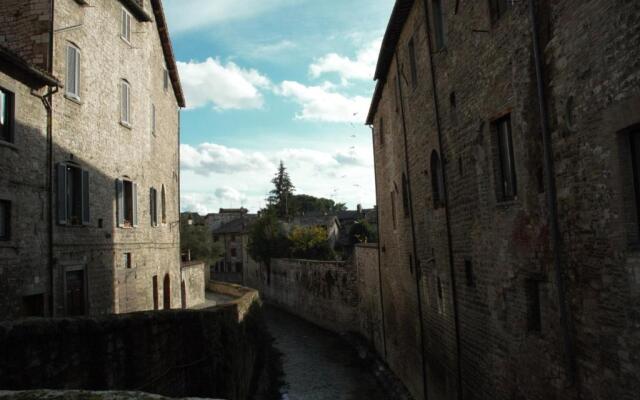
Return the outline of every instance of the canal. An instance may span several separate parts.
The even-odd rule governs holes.
[[[357,352],[341,337],[273,307],[264,307],[268,326],[275,339],[275,347],[283,353],[283,365],[285,386],[282,390],[282,400],[380,400],[387,399],[382,388],[372,373],[358,356]]]

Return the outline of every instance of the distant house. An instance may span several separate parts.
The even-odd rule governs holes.
[[[251,224],[257,219],[257,215],[253,214],[246,214],[247,209],[237,210],[238,216],[212,230],[213,241],[222,243],[224,250],[224,254],[221,260],[210,266],[209,275],[209,280],[216,280],[241,284],[245,284],[245,272],[251,265],[256,263],[248,254],[248,235]],[[222,215],[226,217],[230,214],[236,214],[236,212],[222,212],[222,209],[220,214],[209,214],[212,215]]]

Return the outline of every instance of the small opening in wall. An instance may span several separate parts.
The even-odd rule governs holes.
[[[413,257],[411,253],[409,253],[408,256],[408,262],[410,273],[412,274],[414,273],[413,262]]]
[[[465,269],[466,283],[468,287],[475,287],[476,285],[475,277],[473,269],[473,264],[471,260],[467,259],[464,261],[465,267]]]
[[[457,103],[456,94],[455,92],[451,92],[449,96],[450,106],[452,110],[457,108]]]
[[[132,253],[124,253],[124,264],[127,269],[131,269],[132,267]]]
[[[464,176],[464,172],[463,157],[461,156],[459,156],[458,162],[459,172],[460,176]]]
[[[535,279],[526,279],[525,287],[527,302],[527,330],[530,332],[540,332],[542,324],[541,317],[540,288],[540,282]]]
[[[98,219],[98,228],[103,228],[103,219]]]

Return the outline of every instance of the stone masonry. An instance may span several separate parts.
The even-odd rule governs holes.
[[[534,1],[542,56],[554,166],[545,166],[531,20],[528,1],[397,1],[386,33],[376,75],[378,83],[368,121],[373,127],[379,221],[386,360],[417,399],[631,399],[637,396],[640,379],[640,335],[638,225],[630,140],[640,121],[640,3],[636,1]],[[515,196],[505,196],[504,159],[498,128],[504,120],[510,121]],[[545,170],[556,180],[560,245],[554,245]],[[556,253],[565,272],[557,275],[554,260]]]
[[[47,282],[40,285],[38,290],[47,300],[46,315],[65,315],[71,312],[70,302],[75,304],[73,313],[94,314],[119,313],[167,307],[179,307],[181,303],[179,236],[179,111],[184,102],[160,1],[57,0],[52,9],[50,0],[10,1],[0,9],[0,21],[14,21],[17,17],[40,21],[23,33],[12,24],[0,23],[0,43],[64,82],[52,96],[51,150],[52,154],[51,170],[47,169],[46,146],[46,115],[40,100],[16,104],[17,125],[29,125],[41,128],[28,137],[34,144],[17,149],[26,156],[35,158],[23,177],[45,184],[48,172],[53,180],[52,193],[41,193],[39,201],[21,200],[15,205],[18,228],[22,226],[45,230],[50,222],[53,226],[52,255],[47,268]],[[82,221],[61,218],[61,212],[65,213],[64,194],[61,189],[63,166],[83,171]],[[77,49],[79,56],[79,96],[70,95],[68,51],[70,47]],[[128,124],[121,122],[122,84],[125,80],[130,87],[130,116]],[[3,289],[13,293],[9,297],[21,298],[30,292],[21,280],[11,280]],[[22,246],[36,254],[49,241],[28,236],[24,230]],[[14,305],[1,303],[0,314],[3,318],[26,314]],[[126,41],[122,36],[123,12],[130,18],[130,38]],[[22,270],[25,280],[29,280],[30,269],[43,268],[41,260]],[[134,216],[131,224],[118,223],[119,216],[129,213]],[[46,215],[46,196],[53,198],[52,215]],[[19,268],[2,257],[0,264],[6,270]],[[35,116],[40,115],[44,118],[36,123],[23,119],[22,115]],[[27,210],[34,204],[41,204],[43,211]],[[26,141],[15,139],[18,146],[27,146]],[[131,182],[129,193],[122,182]],[[53,56],[49,63],[49,50]]]

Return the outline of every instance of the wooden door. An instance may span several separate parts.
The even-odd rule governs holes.
[[[159,308],[159,302],[158,289],[159,291],[158,284],[158,279],[157,275],[152,277],[152,281],[153,285],[153,302],[154,310],[158,310]]]
[[[79,270],[77,271],[71,271],[66,273],[66,294],[67,316],[77,316],[85,314],[85,289],[84,270]]]
[[[170,309],[171,307],[171,295],[170,282],[170,278],[168,274],[166,274],[164,278],[163,287],[163,308],[166,309]]]

